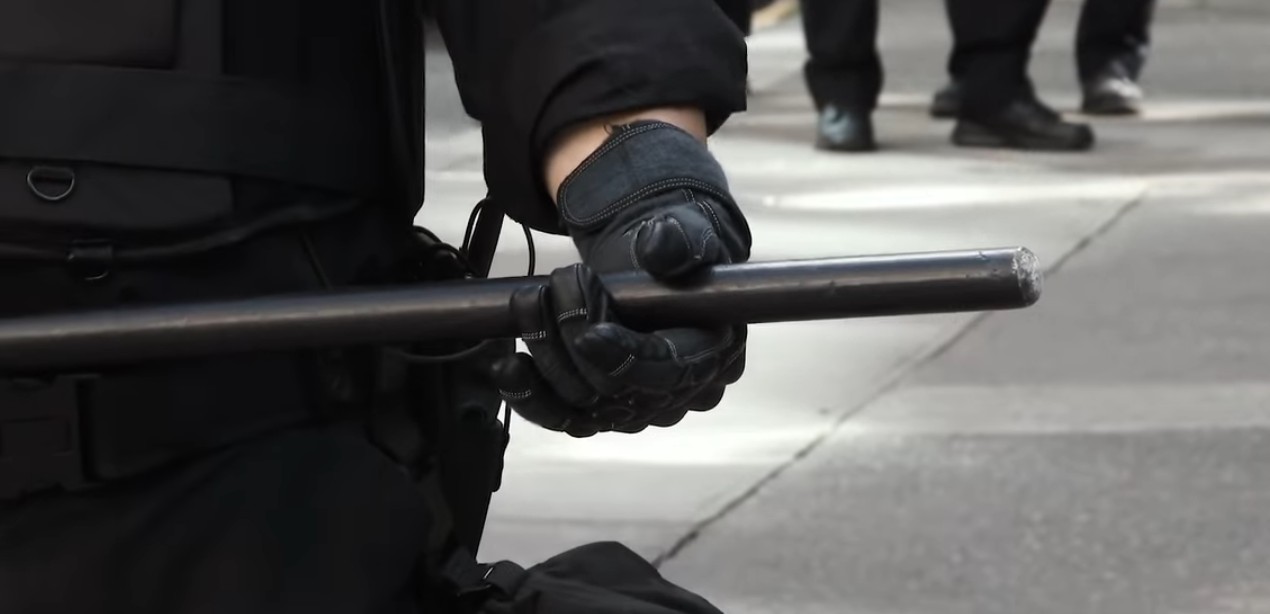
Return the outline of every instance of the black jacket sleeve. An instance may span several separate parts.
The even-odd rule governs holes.
[[[575,122],[619,112],[666,105],[690,105],[704,110],[711,133],[732,113],[744,110],[747,66],[744,36],[712,0],[434,0],[432,8],[455,65],[456,78],[467,112],[482,123],[485,152],[485,174],[491,196],[514,218],[546,232],[565,232],[542,180],[544,150],[555,134]]]

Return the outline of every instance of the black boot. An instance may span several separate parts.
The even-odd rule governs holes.
[[[870,113],[850,110],[834,105],[828,105],[820,111],[815,148],[824,150],[844,152],[862,152],[875,150],[876,146]]]
[[[1040,151],[1085,151],[1092,147],[1095,139],[1093,131],[1088,125],[1065,122],[1060,115],[1037,100],[1024,99],[1013,102],[995,114],[972,118],[961,117],[956,126],[952,138],[954,144],[965,147],[1007,148]]]
[[[1111,74],[1106,74],[1083,84],[1083,95],[1082,112],[1091,115],[1132,115],[1140,113],[1143,95],[1140,87],[1131,79]]]
[[[951,81],[938,90],[934,95],[930,109],[930,116],[939,119],[954,119],[959,115],[961,106],[961,92],[960,85],[955,81]]]

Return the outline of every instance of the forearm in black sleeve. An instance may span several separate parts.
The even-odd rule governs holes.
[[[545,232],[564,232],[542,178],[545,149],[559,132],[574,123],[616,113],[663,106],[690,106],[704,111],[711,133],[733,113],[745,108],[746,50],[741,32],[711,0],[438,0],[433,6],[454,62],[457,80],[468,112],[482,122],[485,146],[485,171],[491,194],[515,218]]]

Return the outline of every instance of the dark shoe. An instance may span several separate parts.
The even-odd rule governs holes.
[[[1133,81],[1125,77],[1105,76],[1083,84],[1083,97],[1082,112],[1092,115],[1132,115],[1140,113],[1143,95],[1140,87]]]
[[[960,86],[956,81],[952,81],[937,91],[933,98],[929,113],[932,117],[940,119],[955,119],[960,112],[961,102],[961,93]]]
[[[972,147],[1006,148],[1041,151],[1085,151],[1092,147],[1095,139],[1093,131],[1088,125],[1064,122],[1059,114],[1038,101],[1021,100],[1012,103],[994,116],[959,120],[953,133],[952,140],[957,146]]]
[[[870,113],[849,110],[833,105],[828,105],[819,114],[817,138],[815,145],[818,149],[843,152],[862,152],[875,150],[876,146]]]

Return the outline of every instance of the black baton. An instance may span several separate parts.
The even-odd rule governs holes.
[[[43,315],[0,320],[0,371],[29,373],[221,354],[433,340],[475,340],[518,336],[509,306],[511,294],[519,288],[547,281],[541,276],[465,281],[203,303],[132,307]],[[816,320],[1011,309],[1032,305],[1040,296],[1040,274],[1035,256],[1025,248],[999,249],[785,261],[718,266],[689,286],[670,287],[638,272],[603,276],[623,324],[647,330],[675,327]]]

